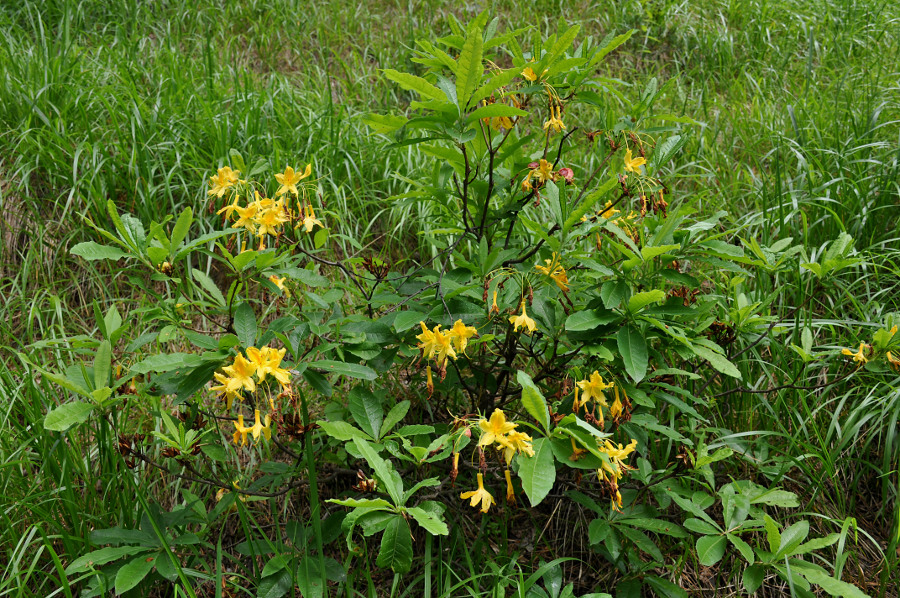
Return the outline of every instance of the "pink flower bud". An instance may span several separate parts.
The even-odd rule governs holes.
[[[565,179],[567,184],[572,184],[574,179],[574,172],[572,169],[565,167],[567,168],[561,168],[557,173]]]

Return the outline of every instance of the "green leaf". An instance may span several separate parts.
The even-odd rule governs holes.
[[[411,401],[405,400],[393,406],[388,412],[384,419],[382,426],[382,434],[385,435],[390,433],[391,429],[405,417],[411,405]]]
[[[592,56],[587,69],[590,70],[607,55],[628,40],[637,31],[633,29],[626,33],[618,36],[612,39],[600,50]]]
[[[381,404],[375,395],[367,389],[360,386],[355,386],[349,394],[349,400],[348,407],[356,423],[373,438],[377,440],[379,438],[383,415]]]
[[[108,386],[111,368],[111,345],[109,340],[103,340],[97,347],[93,363],[94,371],[94,384],[96,388],[102,388]]]
[[[517,374],[517,381],[522,387],[522,395],[521,400],[523,405],[530,415],[536,419],[541,425],[548,437],[550,433],[549,427],[550,421],[548,407],[545,399],[539,388],[535,385],[530,376],[525,372],[520,370]]]
[[[385,69],[383,72],[388,79],[397,83],[404,89],[417,92],[423,97],[441,102],[446,102],[447,98],[444,92],[424,79],[407,73],[402,73],[392,69]]]
[[[644,580],[654,591],[657,595],[666,598],[689,598],[687,591],[668,580],[652,575],[647,575]]]
[[[243,347],[247,348],[255,346],[257,335],[257,321],[255,313],[250,304],[246,302],[242,302],[235,311],[234,316],[233,326],[235,333],[240,340]]]
[[[790,526],[781,532],[781,540],[778,551],[775,556],[776,559],[781,557],[793,555],[792,551],[802,543],[808,535],[809,531],[809,521],[802,520]]]
[[[754,563],[754,553],[752,549],[745,541],[733,534],[729,533],[725,535],[729,541],[735,546],[747,562],[751,565]]]
[[[193,278],[202,288],[208,292],[213,300],[220,308],[224,308],[226,305],[226,301],[222,293],[213,280],[205,273],[195,268],[191,268],[191,273]]]
[[[552,488],[556,477],[556,470],[550,440],[546,438],[540,438],[533,441],[534,457],[519,457],[519,469],[518,474],[522,482],[522,486],[532,506],[539,504],[547,495]]]
[[[512,117],[527,116],[529,112],[509,105],[494,103],[479,108],[471,112],[467,117],[467,123],[471,124],[483,118],[502,117]]]
[[[285,570],[281,570],[273,575],[265,577],[261,580],[257,589],[257,598],[280,598],[286,594],[291,588],[291,575],[289,571]]]
[[[665,293],[661,290],[655,289],[649,291],[641,292],[634,295],[628,300],[628,310],[632,315],[644,307],[652,303],[661,301],[665,299]]]
[[[47,413],[44,419],[44,428],[47,430],[58,431],[62,432],[75,425],[80,424],[87,420],[96,405],[83,402],[78,401],[62,405]]]
[[[172,230],[172,234],[170,242],[170,251],[174,256],[174,252],[177,250],[184,240],[188,232],[193,219],[192,209],[189,207],[182,212]]]
[[[797,495],[788,491],[777,489],[773,489],[752,498],[750,504],[765,504],[771,506],[786,508],[795,508],[799,506],[799,501]]]
[[[391,464],[383,459],[361,435],[354,438],[354,443],[375,473],[382,485],[391,497],[396,506],[402,506],[402,499],[403,491],[402,484],[398,487],[395,478],[391,475],[393,471]]]
[[[696,355],[709,362],[712,367],[721,373],[735,378],[740,380],[742,376],[740,371],[724,355],[698,343],[693,345],[693,349]]]
[[[756,592],[763,583],[765,571],[763,567],[759,565],[753,565],[744,570],[742,577],[742,583],[747,593],[752,594]]]
[[[580,30],[580,25],[573,25],[560,36],[550,51],[541,60],[542,68],[546,68],[550,66],[570,48]]]
[[[628,325],[621,328],[617,336],[617,343],[626,371],[635,383],[639,383],[645,376],[648,368],[648,350],[643,336],[631,326]]]
[[[440,520],[436,515],[419,507],[412,507],[406,511],[424,528],[433,535],[449,535],[449,530],[445,522]]]
[[[482,45],[483,41],[481,28],[475,26],[467,34],[466,40],[460,53],[457,65],[456,93],[459,107],[465,109],[472,94],[483,76],[482,53]]]
[[[130,556],[151,550],[150,548],[139,546],[124,546],[122,547],[106,547],[86,554],[72,561],[64,571],[68,575],[85,572],[101,566],[125,556]]]
[[[393,328],[399,333],[410,329],[417,325],[426,318],[426,315],[417,311],[405,311],[398,313],[393,322]]]
[[[385,527],[376,563],[380,567],[389,568],[396,573],[402,574],[408,572],[411,566],[412,558],[412,541],[409,525],[405,518],[398,515],[392,518]]]
[[[585,310],[579,311],[572,314],[566,319],[565,326],[566,331],[573,332],[579,332],[592,330],[600,326],[608,324],[619,318],[619,316],[613,312],[598,313],[596,310]]]
[[[682,246],[678,244],[669,244],[671,245],[657,246],[645,246],[641,248],[641,256],[646,262],[660,255],[666,254],[678,249]]]
[[[705,566],[712,566],[721,560],[724,555],[727,542],[726,537],[721,535],[715,536],[703,536],[697,539],[696,547],[700,563]]]
[[[70,250],[70,254],[78,256],[90,261],[105,259],[112,260],[116,260],[129,256],[129,254],[115,247],[101,245],[94,242],[84,242],[76,245]]]
[[[688,534],[677,524],[663,520],[647,518],[638,518],[634,519],[623,519],[620,523],[662,534],[679,538],[688,537]]]
[[[701,519],[695,518],[690,518],[684,521],[684,527],[690,530],[701,534],[712,535],[719,533],[721,530],[715,526]]]
[[[318,420],[316,423],[326,434],[338,440],[346,442],[352,440],[358,436],[369,438],[366,433],[346,422],[342,421],[332,421]]]
[[[595,203],[618,184],[618,178],[614,175],[608,179],[594,191],[588,194],[573,210],[569,215],[563,225],[563,231],[568,232],[576,223],[580,222],[581,217],[593,208]]]
[[[841,535],[838,533],[832,533],[827,536],[819,538],[815,538],[798,546],[797,548],[793,550],[790,556],[795,556],[804,554],[830,546],[839,540]]]
[[[382,115],[374,113],[369,113],[362,117],[362,122],[369,127],[376,133],[383,134],[389,134],[398,130],[408,122],[407,117],[396,115]]]
[[[153,568],[156,560],[156,556],[151,557],[143,556],[139,556],[123,566],[117,571],[114,585],[116,594],[121,594],[133,588],[139,584]]]
[[[177,370],[181,368],[192,368],[203,364],[205,360],[200,356],[195,354],[181,353],[173,353],[169,354],[159,354],[148,357],[130,367],[130,372],[137,374],[157,373]]]
[[[781,544],[781,536],[778,524],[767,514],[764,517],[764,523],[768,541],[770,552],[775,553],[777,552]]]
[[[818,585],[828,593],[833,596],[848,598],[870,598],[864,592],[854,585],[847,583],[829,576],[825,573],[817,570],[804,568],[802,572],[803,576],[810,582]]]
[[[313,368],[340,375],[345,375],[349,377],[371,381],[377,379],[377,372],[366,366],[357,364],[327,360],[319,360],[308,365]]]

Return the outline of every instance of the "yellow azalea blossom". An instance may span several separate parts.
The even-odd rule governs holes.
[[[613,387],[613,383],[605,383],[598,371],[594,371],[588,379],[577,382],[578,387],[582,390],[582,404],[586,404],[588,400],[592,399],[599,404],[603,406],[608,406],[602,391]]]
[[[477,336],[477,329],[474,327],[464,325],[461,319],[458,319],[453,326],[448,332],[455,347],[458,352],[464,353],[469,339],[473,336]]]
[[[499,117],[492,117],[484,119],[491,128],[498,131],[502,129],[509,130],[513,128],[514,124],[510,118],[506,116],[501,116]]]
[[[420,341],[420,343],[417,348],[422,349],[424,359],[430,359],[434,354],[436,349],[437,341],[436,343],[435,333],[428,329],[424,321],[420,321],[420,325],[423,332],[415,337]]]
[[[434,385],[432,371],[430,364],[426,368],[426,376],[427,374],[426,383],[426,389],[427,387],[429,397],[433,395],[434,389]]]
[[[561,108],[557,105],[555,115],[552,105],[550,111],[550,117],[543,126],[544,130],[552,129],[558,132],[560,132],[567,129],[561,118]]]
[[[491,445],[499,439],[504,437],[511,432],[515,430],[516,424],[507,421],[505,415],[501,409],[497,408],[491,416],[490,420],[483,419],[478,422],[482,432],[481,438],[479,439],[478,446],[482,447]]]
[[[887,351],[886,357],[890,366],[895,370],[900,371],[900,359],[894,356],[891,351]]]
[[[540,183],[544,183],[549,180],[553,180],[555,178],[553,174],[551,163],[544,159],[540,159],[537,167],[531,170],[532,177]]]
[[[535,269],[551,278],[564,293],[569,291],[567,275],[565,269],[559,264],[559,256],[554,252],[552,259],[543,260],[547,266],[535,265]]]
[[[644,157],[632,158],[632,153],[631,148],[627,149],[624,161],[625,169],[627,171],[636,173],[640,175],[640,171],[639,167],[648,163]]]
[[[457,356],[456,352],[453,347],[451,333],[440,331],[440,324],[434,328],[435,352],[435,361],[439,367],[443,367],[446,362],[448,357],[455,360]]]
[[[286,166],[284,173],[279,173],[274,175],[280,186],[275,195],[279,196],[287,192],[291,192],[294,196],[298,196],[298,190],[296,185],[302,180],[310,176],[311,172],[311,164],[308,164],[302,176],[290,166]]]
[[[238,214],[238,220],[232,225],[236,228],[246,228],[251,233],[256,233],[256,227],[255,222],[259,209],[259,202],[253,202],[244,207],[235,207],[234,211]]]
[[[247,445],[247,434],[251,432],[251,428],[244,425],[243,415],[238,415],[238,421],[234,423],[236,430],[233,435],[233,442],[242,446]]]
[[[533,187],[530,180],[531,174],[530,171],[523,180],[521,186],[522,192],[527,193],[533,190]]]
[[[269,441],[271,438],[271,431],[270,427],[271,419],[269,414],[266,414],[265,419],[265,425],[262,424],[260,420],[260,412],[257,408],[254,415],[255,419],[255,424],[247,430],[252,434],[254,441],[258,441],[261,434]]]
[[[529,335],[536,330],[536,324],[534,320],[527,315],[525,303],[523,299],[521,306],[522,313],[517,316],[510,316],[509,321],[514,327],[514,331],[518,331],[520,327],[526,328]]]
[[[267,234],[275,236],[279,233],[278,228],[283,224],[288,221],[288,217],[284,210],[282,202],[277,202],[273,205],[256,215],[255,222],[258,226],[257,235],[261,237]]]
[[[495,502],[492,495],[484,488],[483,481],[483,475],[479,472],[477,475],[478,486],[477,490],[461,493],[460,498],[464,500],[469,499],[472,507],[477,507],[480,502],[481,507],[480,509],[482,513],[487,513],[491,505]]]
[[[221,198],[227,190],[238,182],[238,175],[240,171],[233,171],[230,167],[226,166],[217,170],[217,175],[210,178],[209,184],[211,189],[207,192],[209,196],[214,196]]]
[[[860,343],[859,350],[855,353],[850,350],[846,348],[842,350],[842,354],[853,357],[853,362],[858,362],[862,365],[867,363],[868,361],[864,353],[871,347],[864,343]]]
[[[610,460],[610,464],[603,463],[604,468],[618,479],[622,477],[624,470],[634,469],[623,462],[629,455],[635,451],[637,443],[635,438],[626,446],[614,443],[607,439],[599,448],[600,451],[606,453]]]
[[[290,386],[290,372],[280,367],[280,364],[286,352],[284,348],[279,350],[268,347],[264,347],[260,349],[253,347],[249,347],[246,352],[250,362],[256,367],[256,374],[260,383],[264,381],[267,375],[271,375],[274,378],[284,387]]]
[[[531,443],[533,438],[523,432],[513,431],[504,437],[498,437],[498,441],[503,451],[505,460],[508,466],[516,452],[520,452],[529,457],[534,457],[534,451]]]
[[[494,289],[493,294],[493,298],[491,308],[489,313],[495,313],[499,314],[499,308],[497,304],[497,297],[498,291]]]
[[[235,358],[234,363],[230,366],[223,368],[223,372],[234,380],[243,388],[250,392],[256,391],[256,386],[252,377],[256,371],[256,366],[239,353]]]
[[[614,387],[615,399],[613,403],[609,408],[610,413],[610,417],[614,419],[621,415],[624,408],[623,404],[620,399],[619,387]],[[624,395],[624,389],[623,392]]]
[[[241,207],[239,201],[240,197],[236,194],[232,202],[232,203],[225,205],[224,207],[217,211],[217,215],[220,214],[225,213],[225,219],[227,220],[231,218],[233,213]]]
[[[314,226],[317,225],[322,228],[325,228],[323,223],[318,219],[316,217],[313,208],[311,204],[307,204],[305,209],[303,211],[304,216],[301,223],[296,227],[303,226],[308,234],[313,230]]]
[[[287,279],[287,277],[282,277],[280,278],[274,274],[269,277],[269,281],[271,282],[288,297],[292,297],[289,289],[285,287],[284,283]]]
[[[522,76],[527,80],[532,82],[536,81],[538,77],[531,67],[525,67],[521,73]]]
[[[515,503],[515,494],[510,472],[508,468],[504,472],[507,485],[507,490],[506,497],[508,503]]]
[[[611,219],[615,214],[620,213],[620,210],[616,209],[611,201],[608,200],[604,206],[603,210],[598,213],[600,217],[607,219]]]
[[[226,376],[220,373],[216,372],[213,377],[221,384],[211,387],[211,391],[224,394],[226,403],[226,410],[230,410],[233,403],[233,399],[236,397],[242,400],[240,393],[242,385],[240,381]]]

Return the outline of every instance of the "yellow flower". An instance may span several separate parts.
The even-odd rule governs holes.
[[[440,324],[434,328],[435,352],[436,353],[435,360],[438,366],[441,367],[446,363],[448,357],[456,359],[457,355],[451,342],[452,338],[450,332],[440,332]]]
[[[282,277],[280,278],[274,274],[269,277],[269,281],[271,282],[284,293],[288,297],[292,297],[289,289],[285,287],[284,283],[287,279],[287,277]]]
[[[554,180],[554,176],[552,170],[552,164],[544,159],[540,159],[537,167],[531,170],[532,179],[533,177],[541,184],[549,180]]]
[[[622,413],[624,408],[623,404],[620,399],[619,387],[618,389],[617,385],[614,389],[615,397],[615,401],[609,408],[610,413],[610,417],[614,419]],[[624,395],[624,388],[623,393]]]
[[[420,344],[416,347],[422,349],[424,358],[429,359],[433,356],[436,349],[436,342],[435,333],[428,329],[424,321],[420,321],[420,325],[423,332],[415,337],[420,341]]]
[[[533,457],[534,453],[532,445],[532,437],[523,432],[513,431],[506,436],[502,436],[498,437],[497,442],[503,450],[506,463],[509,465],[513,457],[517,451],[523,453],[529,457]]]
[[[434,387],[432,371],[430,364],[426,367],[427,379],[426,386],[428,391],[429,397],[434,393]]]
[[[256,233],[256,227],[255,222],[259,209],[259,202],[253,202],[244,207],[235,207],[234,211],[238,214],[238,220],[232,225],[236,228],[244,227],[251,233]]]
[[[499,308],[497,304],[497,297],[498,291],[494,289],[493,294],[493,298],[491,308],[489,313],[495,313],[499,314]]]
[[[230,167],[226,166],[217,170],[217,175],[210,178],[209,184],[211,189],[207,192],[209,196],[215,196],[220,198],[224,195],[225,191],[237,183],[239,171],[233,171]]]
[[[616,214],[621,212],[613,206],[612,201],[608,200],[604,206],[603,210],[602,210],[597,214],[602,218],[606,219],[610,219]]]
[[[525,301],[523,299],[521,306],[522,313],[517,316],[510,316],[509,321],[514,327],[514,331],[518,331],[520,327],[526,327],[528,335],[536,330],[536,324],[534,320],[526,315]]]
[[[271,431],[270,427],[271,419],[268,413],[265,417],[265,425],[262,425],[260,418],[260,411],[257,409],[254,414],[255,418],[255,424],[246,430],[252,434],[254,441],[258,441],[261,434],[268,440],[271,439]]]
[[[550,118],[544,123],[544,130],[552,129],[559,133],[567,128],[561,119],[561,108],[556,105],[556,112],[554,116],[553,105],[550,108]]]
[[[284,348],[278,350],[268,347],[264,347],[260,349],[249,347],[246,352],[250,362],[254,364],[256,368],[256,374],[261,384],[269,374],[274,378],[284,387],[290,385],[290,372],[280,367],[281,362],[286,352]]]
[[[581,403],[586,404],[588,400],[592,399],[602,406],[608,406],[602,391],[613,387],[613,383],[605,383],[598,371],[594,371],[588,379],[577,382],[578,387],[583,391]]]
[[[632,152],[630,148],[626,152],[625,158],[624,160],[625,170],[639,174],[641,173],[639,167],[646,164],[646,159],[643,157],[636,158],[632,158]]]
[[[242,400],[240,393],[242,386],[240,381],[226,376],[220,373],[216,372],[213,377],[221,384],[211,387],[212,391],[225,394],[226,410],[230,410],[233,403],[233,399],[236,397]]]
[[[626,447],[620,444],[616,444],[609,440],[605,440],[603,444],[599,447],[600,451],[605,453],[609,458],[610,464],[603,462],[603,468],[618,480],[622,477],[624,470],[634,469],[623,462],[629,455],[635,451],[637,443],[637,439],[633,439]]]
[[[547,266],[535,265],[535,269],[551,278],[563,292],[568,292],[568,279],[565,269],[560,265],[558,254],[553,253],[552,259],[543,260]]]
[[[871,348],[866,343],[860,343],[859,350],[855,353],[850,350],[846,348],[842,350],[842,355],[852,356],[854,362],[858,362],[862,365],[868,362],[868,360],[865,355],[864,352]]]
[[[507,434],[515,430],[516,424],[507,421],[504,412],[497,407],[491,416],[490,420],[483,419],[478,422],[482,432],[481,438],[479,439],[478,446],[483,447],[492,444],[501,438],[505,438]]]
[[[274,175],[280,186],[276,193],[277,197],[289,191],[294,195],[298,197],[297,183],[311,175],[311,164],[308,164],[302,176],[290,166],[286,166],[284,173],[279,173]]]
[[[531,67],[525,67],[521,73],[522,76],[527,80],[533,82],[537,80],[537,76]]]
[[[247,434],[251,432],[251,428],[244,425],[243,415],[242,414],[238,416],[238,421],[234,423],[236,430],[233,435],[233,442],[242,446],[247,445]]]
[[[514,488],[512,483],[510,471],[507,468],[504,472],[507,485],[507,492],[506,494],[507,502],[511,503],[515,503],[515,495]]]
[[[235,358],[233,365],[223,368],[223,372],[233,379],[236,384],[250,392],[254,392],[256,388],[255,382],[251,379],[256,370],[256,365],[245,359],[243,355],[238,354]]]
[[[232,202],[232,203],[226,205],[221,209],[217,211],[217,215],[225,212],[225,219],[227,220],[231,218],[233,213],[240,208],[239,201],[240,197],[236,194]]]
[[[890,366],[894,369],[900,371],[900,359],[894,356],[891,351],[887,351],[886,356]]]
[[[483,487],[483,476],[481,472],[477,473],[478,489],[473,491],[461,493],[460,498],[464,500],[471,499],[470,503],[472,507],[476,507],[481,502],[481,513],[487,513],[491,505],[495,502],[492,495]]]
[[[280,201],[275,203],[263,211],[256,215],[255,222],[259,227],[256,234],[261,237],[267,234],[275,236],[279,233],[278,228],[284,223],[288,221],[288,217],[284,209],[283,203]]]
[[[305,209],[303,209],[303,218],[301,223],[296,226],[298,227],[302,225],[307,233],[312,231],[315,225],[317,225],[324,229],[324,225],[320,220],[316,218],[313,208],[311,204],[307,204]]]
[[[468,339],[473,336],[477,336],[477,329],[474,327],[464,325],[461,319],[458,319],[453,326],[448,332],[457,351],[464,353],[468,342]]]

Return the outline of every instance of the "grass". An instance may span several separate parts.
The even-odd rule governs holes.
[[[45,357],[65,364],[77,349],[62,338],[95,332],[92,302],[105,307],[116,299],[121,281],[68,256],[68,247],[94,236],[84,219],[105,223],[107,198],[149,223],[189,206],[201,214],[207,203],[202,183],[233,149],[275,173],[286,163],[312,162],[322,178],[326,204],[347,234],[340,249],[349,256],[364,246],[388,259],[405,260],[418,247],[431,218],[428,203],[393,199],[410,190],[404,179],[431,163],[411,149],[386,152],[387,140],[369,135],[359,116],[404,107],[410,98],[382,79],[381,67],[415,69],[413,39],[445,33],[431,28],[443,14],[468,19],[476,10],[435,0],[382,2],[375,7],[314,1],[302,8],[282,0],[138,2],[57,1],[0,8],[0,288],[7,300],[0,310],[0,346],[15,348],[41,341]],[[842,231],[850,233],[862,262],[821,283],[803,269],[747,282],[737,288],[752,302],[764,301],[783,323],[770,340],[755,347],[743,378],[755,389],[781,385],[816,387],[824,372],[807,370],[791,348],[807,329],[820,350],[854,346],[898,307],[900,162],[899,12],[894,2],[858,0],[751,0],[531,3],[525,8],[506,0],[484,3],[503,23],[548,28],[561,17],[582,23],[582,36],[639,29],[604,74],[642,83],[653,76],[671,83],[661,101],[666,110],[701,121],[672,170],[680,193],[706,214],[724,208],[740,237],[767,245],[790,237],[813,262]],[[899,395],[897,378],[860,374],[833,388],[733,394],[719,403],[715,428],[736,436],[733,445],[761,459],[771,479],[804,486],[805,508],[840,520],[851,515],[874,540],[864,551],[884,553],[884,563],[853,557],[896,578]],[[63,397],[51,382],[23,377],[19,363],[4,350],[0,375],[0,496],[1,596],[75,595],[61,568],[88,549],[90,530],[139,523],[144,509],[125,498],[132,492],[112,454],[97,452],[90,436],[66,441],[31,433],[49,406]],[[481,588],[523,587],[523,577],[467,545],[461,532],[431,549],[435,561],[420,577],[393,588],[391,595],[487,595]],[[383,595],[366,571],[346,583],[345,595]],[[157,500],[179,500],[159,484],[147,490]],[[759,457],[762,439],[778,453]],[[446,563],[468,562],[462,574]]]

